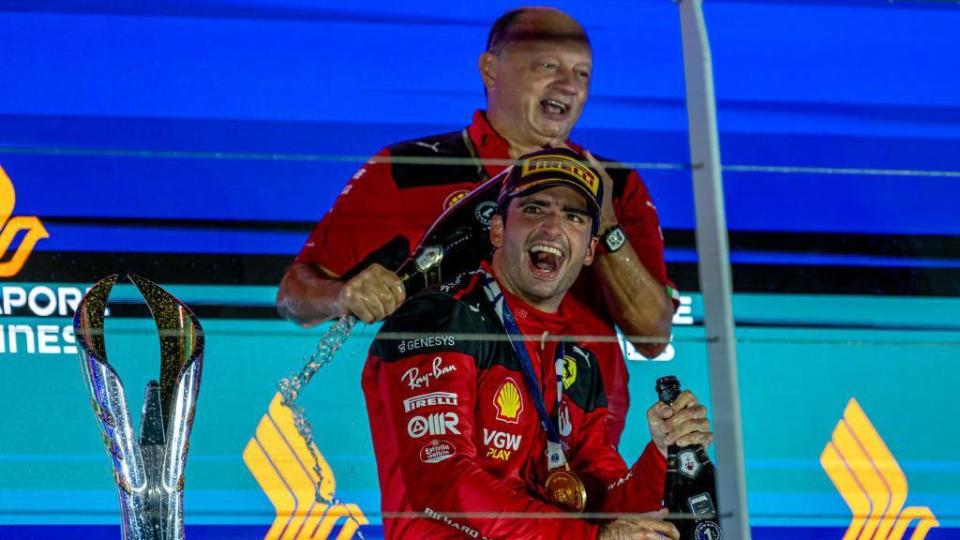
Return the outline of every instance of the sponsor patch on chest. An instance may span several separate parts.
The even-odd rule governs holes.
[[[445,375],[456,370],[456,366],[452,365],[445,365],[442,357],[438,356],[433,359],[431,366],[431,370],[422,372],[419,367],[410,368],[401,375],[401,381],[407,384],[410,389],[415,389],[423,387],[429,387],[432,381],[439,379]]]
[[[407,427],[409,436],[414,439],[421,438],[427,435],[444,435],[448,433],[458,435],[462,434],[457,427],[459,422],[459,418],[457,414],[453,412],[436,413],[425,416],[415,416],[410,419]]]
[[[404,411],[409,412],[425,407],[443,405],[457,406],[458,402],[458,394],[450,392],[432,392],[415,396],[408,398],[403,401]]]
[[[456,455],[456,448],[453,443],[445,440],[433,439],[426,445],[421,448],[420,454],[420,458],[423,463],[432,464],[439,463]]]
[[[522,441],[522,435],[514,434],[501,431],[483,428],[483,443],[487,448],[486,457],[504,461],[510,459],[513,452],[519,449]]]
[[[452,347],[456,345],[456,341],[455,336],[449,335],[438,335],[414,339],[402,340],[397,344],[397,351],[401,354],[410,353],[425,348],[448,347]]]
[[[512,377],[507,377],[498,389],[494,397],[494,404],[497,413],[496,416],[497,420],[508,423],[515,424],[519,423],[519,418],[523,410],[523,400],[519,386]]]

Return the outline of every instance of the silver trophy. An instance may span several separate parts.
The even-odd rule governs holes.
[[[152,380],[146,386],[139,437],[135,436],[121,380],[107,360],[104,338],[104,320],[107,298],[119,276],[111,275],[96,283],[78,304],[74,320],[74,328],[83,370],[105,446],[113,465],[120,505],[123,538],[134,540],[180,540],[184,538],[183,517],[184,468],[201,376],[204,336],[198,319],[183,303],[149,280],[130,274],[129,278],[142,294],[159,330],[161,358],[159,382]]]

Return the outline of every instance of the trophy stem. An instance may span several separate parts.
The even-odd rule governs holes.
[[[145,492],[145,506],[144,510],[147,516],[147,525],[151,538],[161,539],[160,518],[163,512],[160,488],[160,470],[165,452],[160,393],[160,387],[158,381],[149,381],[146,387],[143,406],[141,414],[140,438],[140,447],[147,479],[147,488]]]

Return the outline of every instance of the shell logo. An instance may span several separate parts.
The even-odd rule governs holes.
[[[523,400],[518,386],[513,378],[508,377],[502,384],[495,395],[494,401],[497,411],[497,419],[504,422],[516,424],[523,409]]]
[[[34,216],[23,216],[11,217],[15,203],[15,190],[11,180],[4,170],[0,166],[0,262],[0,278],[12,277],[19,273],[38,241],[50,236],[38,218]],[[27,231],[11,257],[7,258],[7,252],[21,231]]]

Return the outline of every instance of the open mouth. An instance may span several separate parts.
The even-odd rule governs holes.
[[[532,271],[536,276],[549,279],[556,275],[560,268],[565,257],[560,249],[554,246],[543,244],[535,244],[528,251]]]
[[[545,99],[540,102],[541,108],[545,115],[551,118],[557,119],[561,119],[565,118],[571,107],[569,104],[553,99]]]

